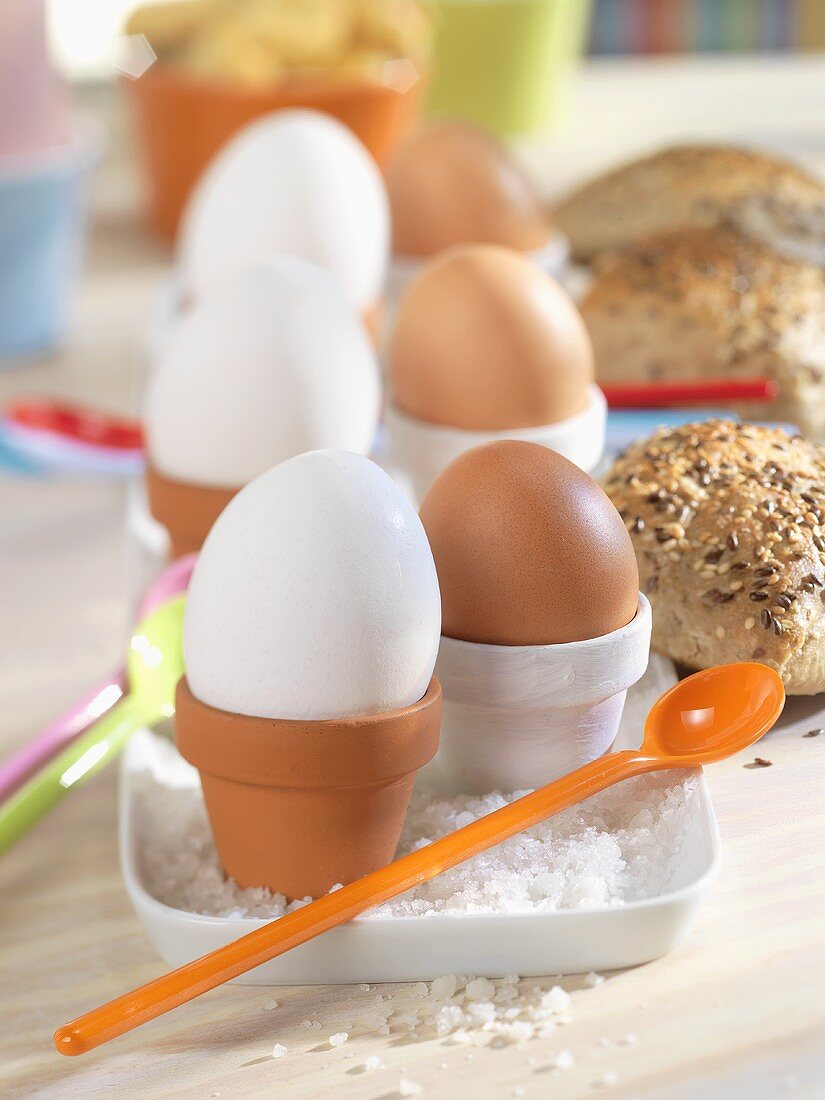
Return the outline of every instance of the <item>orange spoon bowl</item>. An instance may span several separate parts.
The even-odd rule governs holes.
[[[690,768],[721,760],[749,747],[772,728],[784,707],[785,693],[778,673],[760,664],[744,663],[721,666],[698,672],[673,686],[650,708],[641,749],[610,753],[543,787],[331,893],[86,1014],[58,1029],[54,1037],[56,1049],[64,1055],[80,1055],[352,919],[364,910],[388,900],[606,788],[625,779],[651,771]]]
[[[672,767],[690,767],[719,761],[753,744],[768,732],[781,714],[785,699],[784,687],[778,673],[764,665],[753,663],[737,663],[715,667],[695,673],[675,685],[657,700],[646,720],[642,751],[661,758],[670,757]]]

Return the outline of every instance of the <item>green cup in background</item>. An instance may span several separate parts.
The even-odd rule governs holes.
[[[590,0],[430,0],[436,17],[435,60],[427,106],[429,113],[465,118],[500,134],[527,134],[553,127],[565,113],[568,79],[584,48],[591,6]]]

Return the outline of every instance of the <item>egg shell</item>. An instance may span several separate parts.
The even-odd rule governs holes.
[[[345,126],[320,113],[300,109],[274,112],[248,125],[219,151],[199,181],[184,211],[179,240],[179,266],[184,294],[195,297],[215,288],[268,254],[281,253],[309,261],[333,273],[344,288],[348,300],[359,310],[370,309],[382,295],[389,253],[389,209],[382,176],[368,152]]]
[[[529,178],[503,143],[486,131],[459,120],[441,120],[419,126],[395,153],[386,174],[393,229],[393,251],[406,256],[428,257],[455,245],[471,243],[492,243],[528,252],[543,248],[551,234],[551,227],[539,197]]]
[[[380,375],[374,351],[362,325],[330,274],[290,257],[275,257],[247,270],[225,287],[203,297],[176,324],[150,382],[146,408],[148,452],[152,463],[165,476],[209,486],[239,487],[288,457],[325,446],[367,453],[374,437],[380,405]]]
[[[400,301],[389,356],[393,401],[403,412],[425,422],[472,430],[503,430],[547,425],[568,419],[587,408],[594,370],[592,344],[577,308],[562,287],[521,254],[498,246],[474,245],[453,249],[427,264],[409,286]]]
[[[198,700],[218,709],[257,717],[316,720],[370,715],[408,706],[423,698],[432,675],[440,636],[440,597],[432,555],[421,523],[411,503],[381,469],[366,458],[340,451],[315,451],[284,462],[245,487],[226,507],[207,538],[192,577],[185,619],[185,662],[189,686]]]
[[[449,637],[477,643],[519,646],[564,643],[600,637],[629,624],[637,611],[639,579],[633,546],[619,513],[596,482],[569,461],[539,444],[504,440],[476,448],[459,457],[433,484],[421,507],[421,517],[433,550],[442,594],[443,632]]]

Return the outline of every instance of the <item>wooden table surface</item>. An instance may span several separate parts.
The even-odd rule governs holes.
[[[226,987],[80,1060],[63,1060],[52,1049],[51,1033],[58,1024],[163,970],[124,896],[117,865],[115,775],[112,769],[70,799],[0,862],[0,1010],[5,1046],[0,1063],[0,1096],[9,1097],[341,1097],[368,1100],[397,1096],[401,1076],[415,1080],[433,1097],[588,1096],[770,1100],[783,1095],[825,1097],[825,736],[804,739],[802,733],[823,723],[820,700],[797,700],[759,750],[772,767],[745,768],[752,754],[714,767],[709,780],[725,846],[721,876],[687,943],[670,956],[587,988],[576,977],[561,982],[573,991],[572,1021],[551,1038],[499,1049],[363,1035],[332,1051],[300,1026],[310,1016],[332,1029],[367,996],[357,988],[262,989]],[[116,484],[79,479],[0,479],[0,752],[22,743],[117,661],[127,627],[122,489]],[[589,64],[575,96],[578,124],[533,154],[550,175],[565,180],[598,161],[670,134],[760,137],[818,160],[825,63]],[[0,377],[0,402],[17,393],[59,393],[128,410],[140,359],[139,346],[153,288],[168,260],[139,230],[134,176],[115,123],[111,152],[101,175],[90,255],[80,297],[77,331],[68,349],[52,359]],[[573,1053],[574,1067],[550,1074],[550,1061],[562,1048]],[[369,1073],[357,1072],[365,1057],[378,1052],[387,1068]],[[290,1048],[281,1061],[270,1058],[276,1041]],[[396,1000],[414,995],[399,985]],[[620,1043],[631,1032],[639,1042]]]

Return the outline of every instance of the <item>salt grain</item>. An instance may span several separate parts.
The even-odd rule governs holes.
[[[446,1005],[438,1011],[436,1018],[436,1031],[439,1036],[444,1036],[454,1031],[462,1026],[465,1021],[465,1016],[461,1008],[456,1005]]]
[[[589,987],[595,987],[603,983],[605,978],[601,975],[591,971],[584,977],[584,984]]]
[[[451,974],[437,977],[432,983],[430,992],[433,998],[440,1000],[451,998],[455,994],[458,983],[457,975]]]
[[[556,1070],[566,1070],[572,1068],[575,1063],[572,1053],[568,1050],[563,1050],[554,1057],[551,1064]]]
[[[546,993],[542,994],[541,999],[542,1008],[546,1009],[554,1013],[563,1013],[569,1008],[571,1001],[570,994],[558,986],[554,986]]]
[[[494,994],[494,986],[488,979],[481,977],[472,980],[467,983],[466,990],[468,996],[478,1001],[488,1000]]]
[[[378,1055],[368,1056],[362,1065],[363,1072],[367,1072],[379,1070],[385,1068],[385,1064]]]
[[[330,1047],[336,1048],[341,1046],[346,1043],[349,1037],[347,1032],[340,1032],[331,1035],[328,1040]]]
[[[398,1092],[403,1097],[408,1097],[420,1095],[424,1092],[422,1085],[408,1078],[400,1078],[398,1086]]]
[[[272,1050],[272,1054],[271,1055],[273,1059],[278,1059],[283,1058],[288,1051],[287,1047],[281,1044],[275,1044]]]
[[[517,1041],[525,1041],[531,1039],[535,1032],[535,1028],[529,1022],[523,1021],[517,1021],[510,1025],[509,1032],[510,1037]]]

